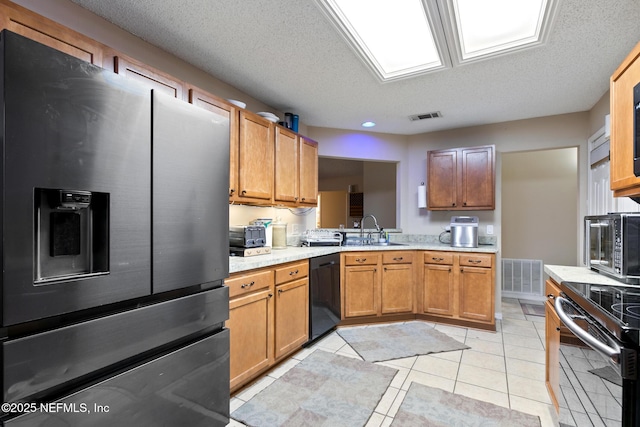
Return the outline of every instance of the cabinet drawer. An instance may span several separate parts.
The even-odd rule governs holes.
[[[287,265],[287,266],[275,269],[275,281],[276,285],[288,282],[290,281],[308,276],[308,262],[302,262],[304,263],[299,263]]]
[[[383,254],[383,264],[404,264],[413,262],[414,253],[407,251],[389,251],[384,253]]]
[[[555,297],[559,296],[560,292],[560,290],[558,286],[551,280],[547,280],[546,282],[546,286],[545,295],[549,296],[552,295]]]
[[[362,253],[348,254],[344,256],[344,265],[373,265],[377,264],[380,256],[371,252],[366,253]]]
[[[429,264],[434,264],[453,265],[453,253],[449,252],[441,252],[429,251],[424,253],[424,263]]]
[[[244,274],[237,276],[233,276],[229,279],[224,282],[229,288],[229,297],[232,298],[236,296],[263,289],[270,287],[274,283],[273,271],[263,271],[254,273]]]
[[[467,266],[488,267],[492,267],[492,256],[488,254],[477,254],[471,253],[467,254],[462,252],[460,255],[460,262],[459,260],[461,266]]]

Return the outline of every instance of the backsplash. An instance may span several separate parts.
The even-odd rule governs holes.
[[[287,223],[287,246],[299,246],[300,242],[300,236],[306,229],[316,229],[316,208],[304,208],[264,207],[237,205],[229,205],[229,225],[247,225],[252,221],[259,218],[271,218],[273,222],[279,221]]]

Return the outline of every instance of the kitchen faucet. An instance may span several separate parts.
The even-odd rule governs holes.
[[[374,224],[378,233],[380,233],[381,230],[377,222],[377,220],[375,216],[371,214],[368,214],[363,217],[360,222],[360,230],[361,228],[360,235],[361,240],[364,244],[364,224],[366,219],[368,218],[372,218],[374,222]],[[368,234],[369,243],[371,243],[371,233]]]

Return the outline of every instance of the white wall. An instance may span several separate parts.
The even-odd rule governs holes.
[[[526,152],[502,153],[502,254],[503,258],[526,259],[540,259],[546,264],[573,265],[578,255],[575,228],[578,217],[578,208],[574,195],[578,192],[577,169],[577,147]]]

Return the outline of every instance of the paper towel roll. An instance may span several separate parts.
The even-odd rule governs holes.
[[[418,187],[418,207],[421,208],[426,208],[427,206],[427,193],[426,186],[423,184]]]

